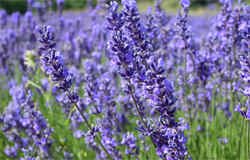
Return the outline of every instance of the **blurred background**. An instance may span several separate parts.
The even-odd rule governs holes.
[[[27,0],[0,0],[0,8],[5,9],[8,13],[12,13],[18,11],[22,13],[24,13],[27,9],[28,8],[27,4]],[[190,9],[194,11],[198,11],[202,10],[203,11],[207,9],[212,10],[216,10],[219,0],[191,0],[192,4]],[[90,3],[94,7],[97,2],[97,0],[65,0],[65,4],[64,9],[67,10],[73,10],[77,11],[85,9]],[[177,10],[179,1],[177,0],[162,0],[164,9],[165,9],[170,12],[176,12]],[[148,7],[153,5],[154,4],[154,0],[136,0],[138,1],[139,9],[145,11]],[[56,0],[32,0],[34,1],[41,2],[45,2],[50,3],[53,7],[54,11],[56,8]],[[250,4],[250,0],[245,0],[246,3]]]

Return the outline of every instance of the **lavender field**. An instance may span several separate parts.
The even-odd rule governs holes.
[[[145,11],[139,10],[137,0],[122,0],[121,3],[114,1],[99,0],[96,6],[90,6],[85,10],[80,12],[64,11],[64,0],[57,0],[57,10],[53,11],[49,5],[28,0],[28,10],[24,15],[17,12],[9,14],[4,10],[0,10],[0,160],[118,160],[250,160],[250,6],[242,1],[220,0],[220,9],[214,14],[193,15],[189,13],[192,3],[188,0],[181,0],[175,14],[164,9],[161,0],[155,0],[155,4]]]

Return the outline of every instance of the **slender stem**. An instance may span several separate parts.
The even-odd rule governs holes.
[[[249,127],[248,120],[246,120],[247,130],[247,159],[249,159],[250,158],[249,155]]]
[[[244,120],[242,117],[241,126],[240,138],[239,145],[239,152],[238,150],[239,155],[239,159],[241,159],[241,145],[242,135],[244,127]]]
[[[147,132],[150,132],[150,128],[149,130],[148,126],[144,120],[143,116],[140,111],[139,106],[139,105],[136,100],[134,93],[130,93],[134,104],[136,108],[137,113],[139,116],[140,120],[144,127],[145,128],[147,129]],[[155,148],[156,146],[156,144],[155,144],[151,135],[150,133],[150,138],[154,146]],[[129,80],[128,79],[129,85],[131,85],[131,81]]]
[[[87,93],[89,97],[90,97],[91,101],[96,102],[93,97],[88,91]],[[99,111],[96,105],[93,105],[97,113],[99,112]]]
[[[92,127],[91,127],[90,123],[89,123],[87,118],[86,117],[80,110],[79,106],[75,103],[74,102],[74,106],[80,114],[83,119],[89,130],[91,130]],[[112,159],[112,156],[110,155],[105,147],[101,141],[100,137],[97,135],[96,138],[101,147],[107,155],[109,158],[110,159]]]
[[[70,92],[69,90],[66,90],[66,94],[67,93],[69,98],[73,103],[73,105],[80,114],[89,130],[93,129],[92,128],[89,122],[88,121],[88,120],[85,115],[81,112],[81,110],[77,104],[78,103],[73,102],[72,98],[71,100]],[[101,148],[102,148],[109,158],[110,159],[112,159],[112,157],[108,152],[104,145],[103,145],[99,136],[97,134],[96,138],[98,143],[100,144]]]
[[[187,93],[187,50],[186,52],[187,48],[185,46],[184,55],[184,70],[183,83],[183,87],[184,91],[182,95],[183,95],[183,97],[184,105],[187,107],[188,106],[187,101],[187,99],[185,93]],[[189,113],[188,117],[190,125],[192,125],[192,114],[191,109],[189,106],[188,109],[188,115]]]
[[[244,134],[243,134],[245,141],[243,142],[244,146],[243,152],[244,158],[245,159],[247,159],[247,152],[246,154],[247,146],[246,142],[247,144],[247,138],[246,134],[247,130],[246,126],[245,119],[243,119],[243,130]]]
[[[249,160],[250,156],[249,154],[250,150],[249,145],[250,141],[249,132],[250,134],[249,129],[250,131],[250,125],[249,127],[250,123],[249,125],[249,119],[246,119],[247,129],[247,143],[248,147],[246,148],[248,148],[247,153],[248,157],[247,157]],[[248,101],[250,101],[250,97],[248,97]]]

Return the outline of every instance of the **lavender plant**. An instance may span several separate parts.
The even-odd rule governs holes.
[[[176,100],[173,95],[173,89],[170,82],[164,76],[164,71],[162,59],[159,59],[153,55],[150,55],[150,45],[144,37],[143,29],[141,25],[138,10],[136,6],[136,1],[130,0],[132,1],[123,1],[124,9],[122,13],[118,13],[118,5],[114,1],[111,5],[110,14],[108,18],[110,24],[109,28],[112,32],[112,40],[109,47],[114,54],[114,60],[116,57],[116,63],[120,68],[120,75],[128,82],[127,91],[133,100],[142,125],[139,130],[145,133],[142,134],[149,136],[157,151],[157,154],[163,159],[184,159],[187,155],[185,144],[186,140],[174,117],[175,107],[172,106]],[[141,105],[140,98],[137,97],[135,90],[140,88],[135,88],[141,85],[143,85],[142,89],[144,90],[146,99],[150,99],[153,110],[158,111],[160,121],[155,123],[154,125],[151,125],[145,121],[145,114]],[[138,83],[133,86],[132,82]],[[128,37],[124,36],[127,32]],[[122,30],[123,24],[124,26],[124,30]]]
[[[40,41],[42,45],[43,46],[39,49],[39,53],[41,56],[41,65],[43,70],[46,74],[50,76],[51,80],[54,82],[55,86],[55,90],[59,90],[62,91],[61,95],[59,96],[63,96],[59,99],[56,99],[63,103],[67,103],[69,107],[73,106],[76,108],[84,122],[89,130],[92,130],[92,127],[84,113],[84,108],[79,108],[85,105],[78,105],[82,103],[81,102],[77,93],[71,90],[73,78],[72,79],[72,74],[68,72],[67,68],[64,65],[63,60],[59,53],[57,52],[56,51],[55,46],[56,44],[54,39],[55,37],[54,32],[50,26],[44,26],[38,31],[41,35],[41,37]],[[110,152],[109,151],[100,139],[98,135],[93,137],[96,138],[98,142],[104,153],[102,153],[104,157],[108,157],[110,159],[115,159],[115,157],[112,157]],[[100,150],[99,147],[98,150]]]
[[[88,1],[87,10],[74,12],[63,12],[64,6],[68,6],[68,1],[58,0],[54,2],[50,0],[42,1],[27,0],[28,10],[24,15],[18,12],[10,13],[0,9],[0,120],[0,159],[123,159],[127,160],[134,159],[234,159],[244,160],[250,158],[249,114],[250,116],[249,83],[249,41],[250,8],[248,4],[242,1],[237,2],[226,0],[220,1],[220,7],[211,5],[198,11],[193,8],[195,1],[183,0],[176,2],[155,0],[155,6],[145,9],[146,1],[127,0],[112,2],[104,0],[99,0],[95,7],[93,1]],[[168,5],[174,6],[175,2],[178,6],[176,14],[164,9]],[[6,85],[13,80],[22,85]],[[56,12],[51,8],[56,5]],[[22,77],[27,77],[25,82]]]
[[[12,100],[7,107],[5,111],[1,117],[1,123],[3,124],[2,128],[1,128],[8,140],[14,144],[11,146],[6,146],[5,150],[5,154],[11,158],[15,158],[19,155],[19,151],[23,153],[23,159],[31,159],[39,157],[42,158],[50,158],[50,148],[52,143],[51,134],[52,130],[49,126],[46,120],[39,110],[39,109],[36,105],[32,100],[32,93],[30,90],[26,89],[24,85],[18,85],[20,86],[13,85],[10,90],[10,93],[12,97]]]

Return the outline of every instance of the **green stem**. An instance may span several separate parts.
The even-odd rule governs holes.
[[[183,97],[184,105],[187,107],[188,106],[186,97],[185,93],[187,93],[187,53],[185,48],[184,57],[184,69],[183,84],[184,91],[183,93]],[[191,109],[192,108],[188,107],[188,114],[189,114],[188,116],[189,120],[189,124],[192,125],[192,117],[191,113],[192,115]]]
[[[249,155],[249,127],[248,120],[246,120],[247,130],[247,159],[249,159],[250,158]]]
[[[88,121],[88,120],[85,115],[81,112],[79,106],[75,103],[73,103],[73,105],[75,108],[80,114],[82,118],[90,131],[92,128],[89,122]],[[105,147],[102,143],[100,138],[97,134],[96,139],[99,144],[100,144],[101,148],[102,148],[109,158],[110,159],[112,160],[112,156],[110,155]],[[26,85],[31,85],[41,90],[42,92],[43,90],[40,86],[35,83],[31,82],[33,81],[28,81],[30,82]],[[70,93],[70,91],[68,90],[65,92]]]
[[[242,135],[244,127],[244,120],[242,117],[241,125],[241,129],[240,133],[239,137],[240,135],[239,147],[238,151],[239,155],[239,159],[241,160],[241,147],[242,143],[241,145],[242,137]]]
[[[88,121],[88,120],[85,115],[81,112],[79,106],[75,103],[74,102],[74,106],[76,109],[80,114],[89,130],[93,129],[92,128],[89,122]],[[100,137],[97,135],[96,138],[97,142],[99,143],[101,147],[107,155],[109,158],[110,159],[112,159],[112,157],[108,152],[107,150],[101,141]]]

